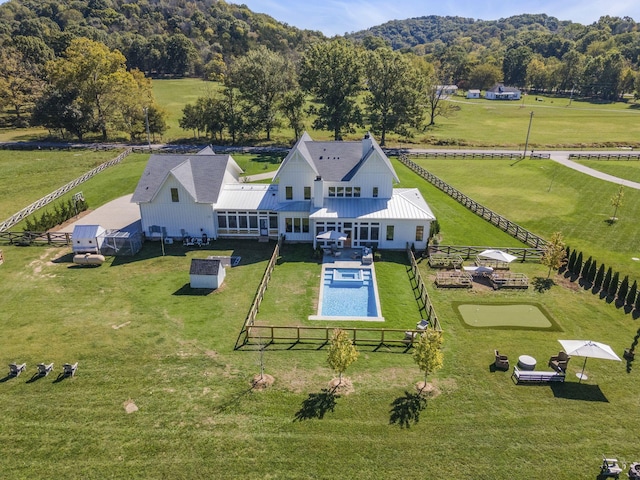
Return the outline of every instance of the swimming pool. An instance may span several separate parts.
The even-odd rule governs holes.
[[[329,268],[323,269],[319,300],[318,315],[310,317],[310,319],[325,320],[353,320],[384,321],[381,316],[374,270],[370,268]]]

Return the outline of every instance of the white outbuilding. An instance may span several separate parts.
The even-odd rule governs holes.
[[[469,90],[468,90],[466,98],[469,99],[479,99],[480,97],[480,93],[481,93],[479,89],[471,89]]]
[[[192,259],[190,270],[190,284],[191,288],[210,289],[218,289],[222,284],[225,277],[225,268],[219,259]]]
[[[105,230],[101,225],[76,225],[72,233],[73,253],[93,253],[98,254],[103,243]]]

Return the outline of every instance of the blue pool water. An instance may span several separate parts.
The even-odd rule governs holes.
[[[329,269],[325,270],[323,281],[323,288],[321,316],[378,317],[376,305],[375,290],[370,269]]]

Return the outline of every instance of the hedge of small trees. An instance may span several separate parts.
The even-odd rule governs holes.
[[[52,209],[48,209],[42,212],[40,216],[34,214],[32,219],[27,219],[25,223],[24,232],[43,232],[63,223],[79,213],[88,209],[88,205],[85,199],[77,200],[69,198],[55,204]]]
[[[566,251],[569,259],[566,266],[566,270],[575,278],[579,278],[587,285],[591,286],[593,294],[601,293],[604,297],[617,300],[618,304],[623,305],[632,310],[640,311],[640,296],[637,281],[633,281],[630,287],[630,279],[626,275],[620,282],[620,273],[613,271],[611,267],[607,267],[603,264],[597,265],[596,260],[589,256],[585,263],[582,262],[583,254],[567,247]]]

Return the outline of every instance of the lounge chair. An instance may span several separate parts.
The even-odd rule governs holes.
[[[63,373],[65,377],[70,376],[74,376],[77,370],[78,362],[74,364],[65,363],[63,366]]]
[[[505,370],[509,370],[509,361],[507,356],[505,355],[501,355],[496,349],[495,352],[495,360],[494,364],[496,369]]]
[[[53,363],[49,364],[40,363],[37,365],[38,369],[38,375],[43,376],[47,376],[53,369],[54,364]]]
[[[565,372],[567,368],[567,364],[571,357],[567,355],[565,351],[559,351],[558,355],[550,357],[548,365],[553,369],[559,372]]]
[[[16,377],[20,375],[26,368],[26,363],[20,364],[13,363],[9,364],[9,376]]]

